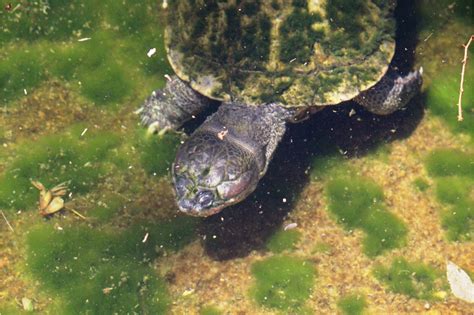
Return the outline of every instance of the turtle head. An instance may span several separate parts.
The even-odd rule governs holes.
[[[179,208],[182,212],[195,216],[209,216],[218,212],[226,207],[239,202],[249,195],[255,188],[260,178],[259,169],[254,156],[249,152],[240,147],[228,137],[220,137],[217,133],[198,129],[179,149],[172,170],[173,181]]]

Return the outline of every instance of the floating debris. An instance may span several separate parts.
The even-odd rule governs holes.
[[[81,136],[81,137],[85,135],[85,134],[88,130],[88,128],[85,128],[82,132],[80,136]]]
[[[6,217],[3,211],[4,210],[0,210],[0,212],[2,215],[7,225],[12,232],[14,232],[14,229],[13,228]]]
[[[189,288],[185,290],[182,294],[183,297],[189,296],[189,295],[193,294],[195,290],[193,289],[195,288]]]
[[[111,287],[105,287],[107,288],[103,288],[102,291],[105,295],[107,295],[114,289]]]
[[[81,38],[77,40],[80,42],[82,42],[87,41],[92,39],[89,37],[85,37],[87,38]]]
[[[65,209],[69,210],[82,219],[86,220],[88,219],[75,210],[71,208],[66,208],[64,199],[60,197],[66,195],[67,191],[67,184],[68,183],[64,182],[54,187],[50,190],[47,190],[41,182],[32,180],[32,185],[40,191],[39,202],[39,212],[41,216],[46,217],[62,210]]]
[[[147,232],[144,237],[142,241],[142,243],[145,243],[147,240],[149,236],[149,233]]]
[[[223,140],[226,135],[227,135],[228,131],[229,130],[222,130],[224,131],[220,131],[217,135],[217,137],[221,140]]]
[[[294,229],[298,226],[297,223],[291,223],[289,224],[284,227],[284,231],[290,230]]]
[[[432,38],[430,37],[434,34],[432,33],[430,33],[424,40],[425,43],[429,38]]]
[[[474,285],[468,274],[462,269],[451,261],[448,261],[447,266],[447,278],[453,295],[460,299],[470,303],[474,303]]]
[[[21,303],[24,310],[28,312],[33,312],[34,310],[34,306],[32,300],[28,298],[24,297],[21,299]]]
[[[157,51],[156,48],[151,48],[147,53],[147,55],[149,58],[153,56],[156,52]]]

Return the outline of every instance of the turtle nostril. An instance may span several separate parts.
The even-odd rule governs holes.
[[[206,208],[212,205],[212,204],[214,200],[214,195],[212,192],[208,191],[201,191],[197,196],[197,202],[199,203],[202,208]]]

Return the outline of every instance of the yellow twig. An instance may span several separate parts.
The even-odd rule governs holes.
[[[14,232],[14,229],[13,228],[6,217],[3,211],[1,209],[0,211],[7,225],[12,232]]]
[[[462,103],[461,105],[462,100],[462,96],[464,91],[463,87],[465,70],[467,62],[468,56],[468,49],[471,43],[474,39],[474,35],[471,35],[468,41],[464,46],[463,44],[464,50],[464,57],[462,61],[462,68],[461,75],[460,88],[458,102],[457,106],[458,108],[458,114],[457,118],[459,122],[463,120],[462,109]]]
[[[68,207],[66,208],[65,209],[70,211],[82,219],[87,221],[88,219],[88,218],[84,216],[77,211],[71,208]]]

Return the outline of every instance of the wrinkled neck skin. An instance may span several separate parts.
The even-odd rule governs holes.
[[[196,216],[207,216],[217,213],[226,207],[241,201],[254,191],[259,181],[266,171],[269,163],[278,144],[284,135],[286,122],[293,117],[295,111],[273,104],[269,104],[258,106],[249,106],[237,103],[223,103],[215,114],[209,117],[190,137],[179,149],[172,170],[173,178],[179,209],[188,214]]]

